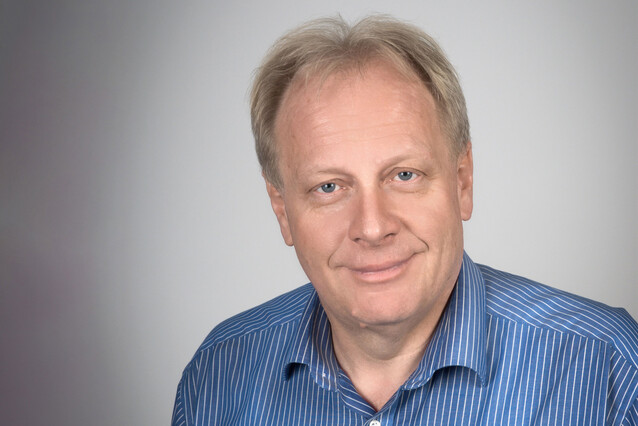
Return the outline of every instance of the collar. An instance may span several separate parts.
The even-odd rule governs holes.
[[[314,288],[300,320],[297,331],[290,343],[289,350],[284,368],[284,379],[287,380],[294,372],[295,368],[301,365],[307,366],[311,375],[317,384],[327,390],[336,390],[338,377],[340,369],[333,350],[330,323]]]
[[[468,368],[476,373],[484,386],[487,381],[486,352],[486,327],[485,294],[483,277],[479,270],[466,253],[464,253],[461,270],[447,306],[418,367],[404,384],[403,389],[414,389],[425,385],[436,371],[443,368],[456,366]],[[284,369],[284,380],[290,378],[296,368],[302,365],[307,366],[311,375],[317,384],[326,390],[336,390],[338,378],[341,370],[334,354],[329,321],[315,291],[313,291],[300,318],[298,328],[290,343]]]
[[[487,342],[487,328],[484,281],[480,270],[472,261],[468,255],[464,252],[461,270],[454,289],[451,295],[446,308],[430,341],[420,364],[404,385],[404,389],[413,389],[425,385],[436,371],[448,367],[462,367],[470,369],[477,374],[482,385],[486,386],[488,377],[486,357]]]

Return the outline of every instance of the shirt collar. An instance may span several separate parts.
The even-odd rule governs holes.
[[[461,270],[455,287],[449,299],[448,304],[430,341],[422,360],[417,368],[403,386],[407,389],[413,389],[422,386],[429,381],[435,371],[448,367],[465,367],[475,372],[478,376],[482,385],[486,386],[487,380],[486,343],[486,314],[484,281],[480,270],[464,252]]]
[[[418,367],[404,385],[404,389],[413,389],[425,385],[437,370],[452,366],[466,367],[476,372],[482,384],[485,385],[487,380],[486,353],[486,322],[484,282],[480,270],[464,252],[460,274],[447,306]],[[317,384],[328,390],[336,390],[340,369],[333,351],[329,320],[314,290],[300,319],[297,331],[290,343],[283,378],[288,379],[296,367],[305,364]]]
[[[317,293],[313,290],[301,317],[297,331],[290,343],[289,352],[284,370],[284,378],[288,379],[299,365],[307,365],[311,375],[317,384],[328,390],[336,390],[338,377],[340,369],[333,350],[330,324],[326,314],[319,300]]]

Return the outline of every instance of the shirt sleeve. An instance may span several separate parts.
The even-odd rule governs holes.
[[[172,417],[171,426],[187,426],[185,411],[184,394],[183,390],[184,382],[183,376],[178,385],[177,390],[174,408]]]

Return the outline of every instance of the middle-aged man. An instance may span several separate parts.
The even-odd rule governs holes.
[[[407,425],[546,424],[638,425],[638,325],[623,309],[613,309],[473,262],[463,250],[462,222],[472,214],[473,160],[464,98],[453,68],[434,41],[418,29],[384,16],[365,19],[351,27],[340,19],[315,20],[287,34],[274,45],[257,73],[252,92],[253,131],[267,189],[285,243],[294,247],[299,260],[311,283],[230,319],[213,329],[186,368],[178,387],[173,425]]]

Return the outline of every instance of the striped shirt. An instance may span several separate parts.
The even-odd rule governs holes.
[[[339,366],[333,353],[329,322],[313,287],[309,284],[223,322],[210,333],[186,368],[178,386],[172,425],[510,425],[638,425],[638,325],[623,309],[616,309],[472,262],[465,254],[455,289],[418,367],[380,411],[376,412],[356,391],[352,383]]]

